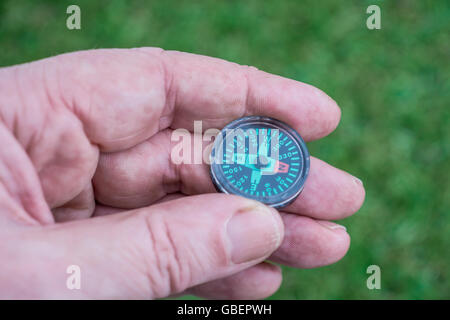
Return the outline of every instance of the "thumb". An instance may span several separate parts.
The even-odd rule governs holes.
[[[58,278],[53,275],[63,272],[64,279],[56,284],[68,298],[158,298],[181,292],[190,287],[236,273],[264,260],[280,245],[283,235],[283,224],[277,211],[258,202],[235,196],[219,194],[210,194],[184,198],[124,213],[46,227],[45,235],[46,243],[51,249],[46,254],[46,261],[51,262],[53,266],[42,266],[53,271],[51,282]],[[67,290],[65,269],[69,265],[78,265],[81,271],[81,290]]]

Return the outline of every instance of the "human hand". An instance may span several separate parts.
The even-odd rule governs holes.
[[[281,281],[281,272],[278,266],[263,262],[267,260],[298,268],[313,268],[336,262],[347,252],[350,240],[345,228],[328,221],[343,218],[357,211],[364,200],[364,188],[358,179],[315,158],[311,158],[310,174],[300,197],[280,213],[259,203],[240,197],[215,193],[206,164],[174,164],[171,160],[171,132],[178,127],[193,131],[193,120],[203,120],[203,128],[220,128],[229,122],[244,115],[262,115],[274,117],[291,125],[308,141],[320,138],[334,130],[340,119],[340,111],[336,103],[321,91],[308,85],[214,58],[151,48],[82,51],[63,55],[27,64],[0,69],[0,261],[0,297],[8,298],[157,298],[186,293],[212,298],[252,299],[265,297],[277,290]],[[81,290],[70,290],[66,287],[67,269],[72,264],[81,268]]]

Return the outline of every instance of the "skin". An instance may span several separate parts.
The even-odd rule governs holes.
[[[350,238],[344,227],[328,221],[344,218],[356,212],[363,203],[365,191],[358,179],[315,158],[311,159],[310,175],[300,197],[280,213],[259,203],[236,196],[215,193],[206,164],[175,164],[170,161],[171,131],[183,127],[193,132],[193,120],[203,120],[203,129],[222,127],[232,120],[245,115],[266,115],[285,121],[297,130],[306,141],[322,138],[334,130],[340,119],[340,110],[336,103],[323,92],[309,85],[215,58],[151,48],[82,51],[58,56],[26,64],[0,69],[0,262],[0,298],[61,298],[68,299],[117,298],[158,298],[189,293],[208,298],[253,299],[268,297],[278,289],[282,278],[280,268],[269,261],[299,268],[314,268],[334,263],[343,257],[348,250]],[[67,290],[68,265],[78,265],[81,269],[81,290]]]

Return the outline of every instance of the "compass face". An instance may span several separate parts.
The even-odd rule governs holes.
[[[292,202],[301,192],[309,170],[309,155],[305,143],[297,132],[286,124],[282,122],[268,117],[251,116],[238,119],[227,125],[216,138],[211,155],[211,176],[216,188],[220,191],[231,194],[235,194],[260,201],[275,208],[281,208]]]

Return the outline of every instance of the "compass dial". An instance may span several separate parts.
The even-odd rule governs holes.
[[[305,143],[297,132],[286,124],[275,119],[258,116],[251,116],[238,119],[227,125],[216,138],[211,154],[211,177],[217,189],[222,192],[239,195],[260,201],[276,208],[281,208],[292,202],[301,192],[309,170],[309,155]]]

